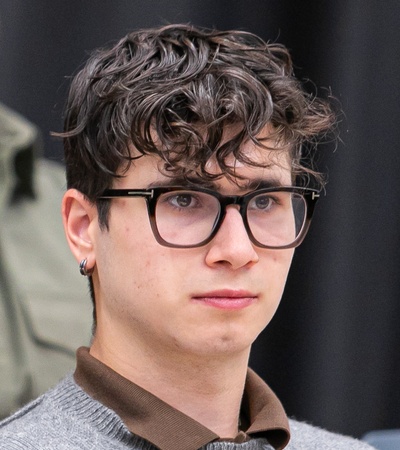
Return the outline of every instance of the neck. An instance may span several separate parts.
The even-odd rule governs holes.
[[[90,351],[92,355],[117,372],[121,375],[152,393],[164,401],[200,423],[218,435],[223,438],[233,438],[237,435],[240,409],[246,376],[250,348],[234,354],[206,356],[202,355],[183,355],[167,353],[159,354],[141,352],[138,348],[120,349],[115,350],[115,346],[103,346],[95,339]]]

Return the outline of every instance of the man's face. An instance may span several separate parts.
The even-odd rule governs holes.
[[[158,244],[151,231],[145,198],[117,198],[112,200],[108,231],[100,229],[96,220],[90,224],[96,259],[96,265],[93,277],[96,295],[97,323],[96,339],[115,348],[135,346],[148,354],[163,354],[175,352],[185,355],[221,356],[237,352],[247,352],[257,336],[270,321],[279,305],[294,250],[272,250],[255,247],[250,241],[236,206],[228,206],[226,216],[215,238],[204,247],[184,249],[170,248]],[[237,173],[250,182],[256,180],[274,181],[277,185],[291,185],[291,174],[287,156],[279,152],[261,151],[248,142],[246,153],[273,164],[267,168],[248,167],[234,161]],[[116,181],[114,188],[129,189],[142,189],[172,182],[158,171],[160,160],[153,156],[143,156],[135,162],[123,178]],[[215,190],[226,195],[239,195],[247,192],[223,177],[215,182]],[[210,162],[210,169],[219,174],[217,165]]]

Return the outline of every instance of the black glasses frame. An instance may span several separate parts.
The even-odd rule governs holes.
[[[149,219],[153,233],[158,243],[164,246],[174,248],[194,248],[203,246],[210,242],[216,235],[226,215],[226,208],[230,205],[238,205],[239,209],[245,228],[252,243],[258,247],[270,249],[286,249],[296,247],[300,245],[308,231],[311,221],[316,203],[320,195],[318,190],[314,189],[292,186],[284,186],[264,188],[255,190],[243,195],[223,195],[215,191],[209,189],[189,186],[171,186],[166,187],[156,187],[148,189],[108,189],[104,191],[102,195],[98,197],[99,200],[117,198],[127,198],[144,197],[146,200]],[[208,238],[194,245],[184,245],[172,244],[162,238],[157,227],[155,211],[158,198],[163,194],[175,191],[190,191],[206,193],[216,198],[220,204],[220,213]],[[265,193],[271,193],[274,192],[288,192],[295,193],[303,197],[306,204],[306,216],[304,222],[297,238],[291,243],[284,246],[270,246],[260,243],[253,235],[249,226],[246,213],[248,203],[256,196]]]

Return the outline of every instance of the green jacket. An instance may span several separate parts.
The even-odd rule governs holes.
[[[88,294],[87,281],[79,275],[78,265],[70,253],[64,235],[60,212],[61,199],[65,188],[64,170],[62,165],[40,158],[41,148],[40,134],[36,127],[0,103],[0,372],[1,376],[0,391],[0,417],[4,417],[31,398],[35,397],[53,385],[69,370],[75,366],[75,348],[89,343],[91,323],[91,302]]]

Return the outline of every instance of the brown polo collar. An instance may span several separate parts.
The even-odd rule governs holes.
[[[93,398],[117,413],[130,431],[150,442],[162,450],[196,450],[210,442],[221,440],[219,436],[190,417],[169,405],[151,393],[123,377],[91,355],[88,348],[82,346],[77,352],[77,366],[74,376],[77,383]],[[277,449],[283,449],[287,444],[290,438],[288,421],[284,410],[279,400],[262,379],[249,369],[247,375],[241,413],[242,423],[242,430],[234,441],[243,442],[250,436],[265,437]]]

